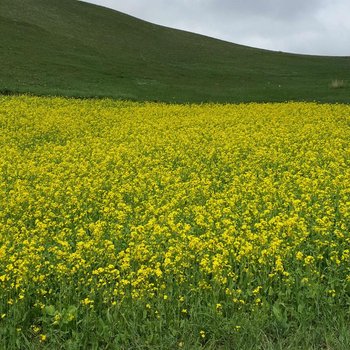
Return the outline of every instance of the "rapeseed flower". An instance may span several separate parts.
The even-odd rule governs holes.
[[[277,295],[287,295],[300,286],[305,289],[317,285],[325,298],[340,302],[349,286],[350,202],[349,124],[350,106],[304,103],[220,105],[216,104],[192,105],[172,105],[110,101],[83,101],[60,98],[18,97],[1,96],[0,101],[0,177],[0,279],[1,321],[5,322],[19,302],[45,313],[45,305],[74,305],[90,312],[111,305],[121,308],[128,303],[139,303],[151,311],[159,300],[168,305],[176,302],[178,315],[192,314],[191,306],[187,304],[192,296],[214,298],[210,304],[224,314],[226,308],[253,310],[259,305],[273,305]],[[65,315],[53,314],[52,321],[57,323],[74,319],[75,313]],[[202,329],[199,336],[205,339],[206,333]],[[161,313],[155,310],[155,317],[162,318]],[[40,341],[46,341],[46,335],[41,334]]]

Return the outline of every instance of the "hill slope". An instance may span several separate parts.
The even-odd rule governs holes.
[[[328,87],[332,79],[341,79],[350,82],[350,57],[326,57],[295,55],[255,49],[226,42],[191,33],[158,26],[112,10],[73,0],[0,0],[0,92],[31,92],[37,94],[55,94],[73,96],[107,96],[126,99],[186,102],[216,101],[221,102],[303,100],[350,102],[350,86],[337,89]]]

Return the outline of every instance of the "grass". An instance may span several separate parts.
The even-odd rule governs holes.
[[[0,5],[0,92],[9,94],[27,92],[38,95],[62,95],[76,97],[110,97],[119,99],[176,102],[198,102],[211,101],[220,102],[277,101],[296,100],[330,102],[349,102],[350,91],[348,86],[338,89],[330,88],[329,83],[335,76],[341,76],[346,81],[350,80],[350,57],[322,57],[281,53],[251,48],[148,23],[115,11],[74,0],[1,0]]]

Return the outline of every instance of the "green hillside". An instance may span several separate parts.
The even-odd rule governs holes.
[[[350,57],[327,57],[295,55],[268,51],[246,47],[195,34],[155,25],[112,10],[73,0],[0,0],[0,89],[3,93],[28,92],[39,94],[78,96],[106,96],[125,99],[189,102],[213,101],[222,102],[303,100],[312,100],[334,102],[350,102]],[[329,87],[334,78],[345,81],[345,86],[340,88]]]

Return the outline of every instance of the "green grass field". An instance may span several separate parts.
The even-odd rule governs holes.
[[[286,101],[295,100],[331,102],[349,102],[350,90],[350,57],[323,57],[296,55],[268,51],[246,47],[182,31],[167,28],[145,22],[112,10],[73,0],[0,0],[0,89],[3,93],[28,92],[39,95],[62,95],[80,97],[107,96],[119,99],[164,101],[169,102],[197,102]],[[335,78],[349,83],[341,88],[329,87]]]

